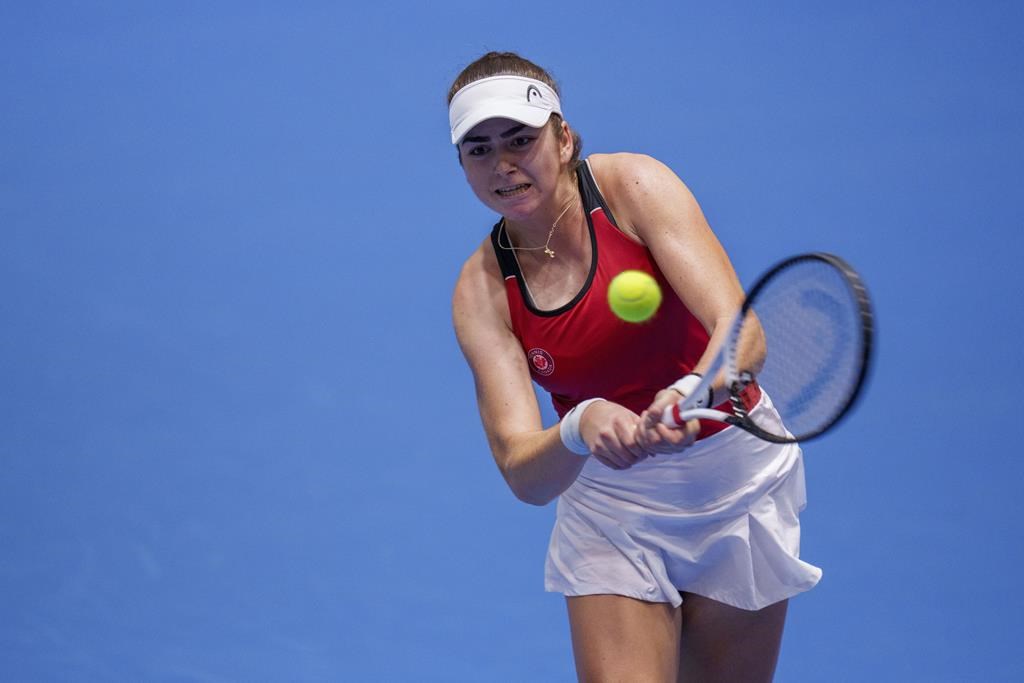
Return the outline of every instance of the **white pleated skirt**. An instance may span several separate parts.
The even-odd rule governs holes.
[[[682,603],[682,590],[743,609],[756,610],[812,588],[821,578],[821,570],[799,559],[800,531],[798,514],[807,505],[802,458],[799,446],[770,444],[732,426],[677,454],[651,457],[624,471],[612,470],[591,457],[574,484],[560,496],[545,568],[545,590],[572,596],[600,594],[622,595],[652,602]],[[766,394],[751,413],[756,422],[779,420]]]

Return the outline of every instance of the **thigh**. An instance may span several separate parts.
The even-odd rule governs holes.
[[[668,603],[653,603],[615,595],[591,595],[587,596],[567,597],[567,602],[575,661],[579,680],[585,683],[621,681],[631,683],[670,683],[676,680],[680,631],[679,610]]]
[[[681,627],[679,681],[771,681],[773,676],[780,648],[788,601],[784,600],[757,611],[742,610],[701,596],[685,593],[680,615]]]

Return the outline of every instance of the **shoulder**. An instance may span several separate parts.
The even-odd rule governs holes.
[[[628,153],[616,153],[612,154],[596,154],[588,157],[595,178],[604,192],[611,194],[617,199],[624,195],[634,195],[667,183],[678,183],[682,182],[673,170],[657,159],[646,154]]]
[[[501,272],[488,237],[476,248],[463,264],[456,282],[453,297],[455,303],[461,302],[475,304],[487,299],[493,290],[500,287],[502,281]]]
[[[452,313],[457,336],[461,336],[464,331],[477,325],[497,325],[510,320],[501,271],[488,236],[467,259],[463,265],[454,287],[452,299]]]
[[[646,154],[624,153],[591,155],[588,159],[595,179],[623,231],[642,241],[638,227],[645,222],[645,217],[670,198],[676,203],[682,198],[693,198],[677,174],[663,162]]]

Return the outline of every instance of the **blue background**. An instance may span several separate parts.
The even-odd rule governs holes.
[[[516,502],[490,458],[476,412],[471,381],[450,329],[449,296],[461,262],[484,237],[494,217],[469,192],[448,140],[445,93],[459,69],[488,49],[513,49],[549,68],[562,84],[565,112],[591,152],[634,151],[652,154],[672,166],[694,191],[745,284],[786,254],[819,249],[841,253],[861,270],[876,301],[880,338],[871,386],[859,410],[832,435],[806,447],[810,505],[804,516],[803,557],[825,570],[820,586],[793,601],[778,672],[780,681],[1008,680],[1021,678],[1022,451],[1016,410],[1021,372],[1021,190],[1024,179],[1024,11],[1018,2],[495,4],[455,1],[428,8],[425,4],[5,2],[0,9],[0,676],[8,680],[568,681],[574,678],[563,598],[542,592],[542,562],[554,510]]]

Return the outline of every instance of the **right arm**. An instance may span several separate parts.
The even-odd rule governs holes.
[[[484,244],[466,263],[456,285],[453,300],[453,320],[457,338],[473,374],[481,419],[496,463],[512,491],[521,501],[543,506],[559,495],[574,482],[587,459],[570,451],[562,444],[558,424],[544,430],[525,355],[511,328],[503,281],[495,259],[488,257],[489,242]],[[635,441],[637,415],[606,400],[589,405],[581,419],[581,435],[593,453],[607,465],[616,469],[626,469],[643,456]]]

